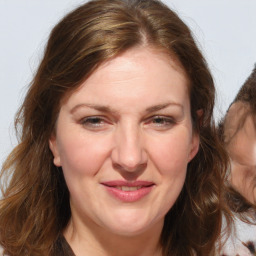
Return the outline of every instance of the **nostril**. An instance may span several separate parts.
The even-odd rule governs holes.
[[[113,163],[113,168],[117,170],[121,170],[123,168],[120,164],[116,163]]]
[[[126,165],[117,163],[113,163],[113,168],[116,169],[123,171],[132,172],[136,171],[140,171],[141,169],[145,169],[147,165],[147,163],[139,164],[133,165],[135,166],[130,165]]]
[[[128,151],[123,149],[123,150],[119,148],[120,149],[117,149],[113,150],[111,157],[113,164],[116,167],[114,168],[122,169],[128,171],[135,171],[138,169],[143,168],[144,165],[147,164],[147,159],[146,152],[145,154],[142,150],[134,152],[126,152]]]
[[[119,164],[115,163],[113,163],[113,169],[117,171],[125,180],[134,180],[141,175],[145,171],[147,167],[147,163],[141,164],[136,166],[135,168],[131,169],[125,167]]]

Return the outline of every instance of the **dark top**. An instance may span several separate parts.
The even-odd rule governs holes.
[[[66,240],[63,235],[60,235],[56,242],[54,246],[54,251],[53,255],[56,256],[75,256],[75,255],[71,248]]]

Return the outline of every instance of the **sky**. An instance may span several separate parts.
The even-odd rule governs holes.
[[[256,1],[252,0],[197,0],[193,1],[185,0],[163,0],[166,4],[176,11],[186,24],[190,27],[199,46],[205,56],[213,75],[217,91],[217,103],[215,109],[215,117],[217,121],[222,117],[241,86],[249,75],[256,61]],[[19,107],[41,59],[48,36],[52,28],[63,15],[85,1],[76,0],[0,0],[0,118],[0,164],[17,143],[13,126],[15,114]]]

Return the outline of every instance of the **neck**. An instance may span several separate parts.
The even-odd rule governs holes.
[[[139,234],[129,236],[125,235],[114,234],[96,225],[87,226],[82,223],[71,218],[71,219],[64,233],[65,238],[70,245],[76,256],[80,256],[85,255],[91,256],[95,255],[100,256],[112,256],[116,255],[129,256],[161,256],[162,252],[161,248],[160,241],[161,232],[163,227],[163,223],[159,223],[155,225],[151,228],[144,232]]]

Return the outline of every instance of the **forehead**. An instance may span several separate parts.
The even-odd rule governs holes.
[[[156,71],[155,74],[159,73],[158,65],[160,65],[164,72],[167,70],[168,73],[172,68],[176,72],[188,79],[186,72],[182,65],[178,59],[174,54],[170,53],[163,49],[150,46],[138,46],[127,50],[123,53],[113,58],[108,60],[100,65],[93,74],[101,72],[101,73],[108,69],[112,68],[118,71],[120,70],[124,75],[129,73],[132,66],[136,63],[137,67],[143,66],[152,72]],[[150,72],[144,75],[150,75]],[[138,72],[142,71],[138,68]]]
[[[230,107],[225,118],[224,125],[225,131],[224,129],[225,136],[228,142],[237,132],[238,132],[238,130],[242,129],[244,124],[245,119],[248,114],[250,110],[250,108],[248,104],[244,102],[238,101],[234,103],[230,106]]]
[[[114,58],[102,64],[81,84],[75,92],[71,93],[69,99],[76,100],[80,97],[88,98],[89,96],[92,101],[92,97],[96,99],[105,95],[104,99],[106,102],[114,96],[116,96],[125,100],[131,98],[141,101],[142,96],[145,101],[149,97],[156,96],[176,99],[180,97],[178,100],[183,100],[184,96],[188,94],[189,81],[187,77],[186,73],[179,62],[168,54],[160,50],[147,47],[136,47],[138,48],[133,48]]]

